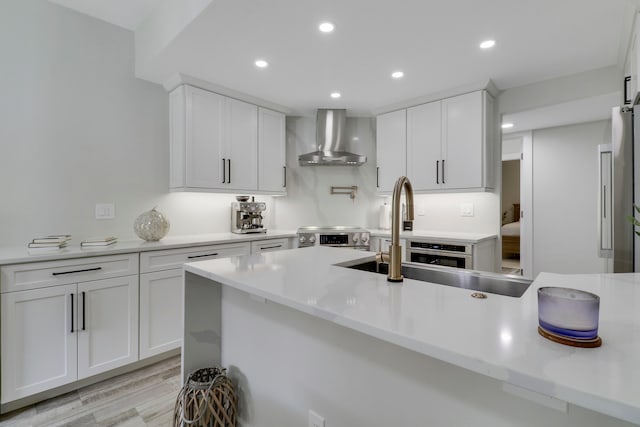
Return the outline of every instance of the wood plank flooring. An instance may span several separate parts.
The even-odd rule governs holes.
[[[180,355],[130,373],[121,375],[99,383],[0,416],[0,427],[79,427],[89,426],[106,427],[171,426],[175,401],[180,389]]]

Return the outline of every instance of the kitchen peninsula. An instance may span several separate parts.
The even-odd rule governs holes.
[[[374,255],[370,252],[317,247],[185,264],[185,328],[182,366],[184,375],[199,367],[222,364],[239,387],[241,425],[305,425],[309,409],[323,416],[331,426],[446,425],[539,426],[620,426],[640,423],[640,320],[637,309],[640,305],[640,275],[567,275],[541,274],[520,299],[491,294],[484,301],[469,297],[472,291],[405,279],[404,284],[389,285],[385,276],[344,268],[335,264]],[[603,338],[603,347],[592,349],[568,347],[547,340],[537,334],[537,287],[554,285],[583,289],[601,295],[599,335]]]

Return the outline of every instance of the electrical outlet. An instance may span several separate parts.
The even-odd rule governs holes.
[[[460,206],[460,215],[464,217],[473,217],[474,215],[474,207],[472,203],[461,203]]]
[[[321,416],[312,410],[309,410],[308,415],[308,427],[325,427],[325,419]]]
[[[115,219],[115,208],[113,204],[100,203],[95,205],[95,219]]]

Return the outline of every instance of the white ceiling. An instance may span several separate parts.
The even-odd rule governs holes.
[[[179,72],[288,107],[295,112],[306,112],[321,107],[347,108],[350,115],[369,115],[371,111],[406,100],[492,78],[500,90],[613,65],[621,66],[629,38],[637,0],[327,0],[317,2],[294,0],[214,0],[188,25],[151,57],[138,61],[136,73],[139,77],[162,84]],[[49,0],[127,28],[138,28],[141,21],[165,0]],[[316,26],[325,19],[333,22],[337,28],[330,34],[320,34]],[[497,40],[496,46],[487,52],[477,46],[488,37]],[[252,64],[256,58],[265,58],[271,65],[260,71]],[[402,80],[391,80],[390,73],[399,68],[406,73]],[[343,97],[334,101],[328,95],[337,89]]]

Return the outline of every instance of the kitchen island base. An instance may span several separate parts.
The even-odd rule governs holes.
[[[557,405],[567,411],[552,409],[505,392],[501,381],[453,365],[339,325],[322,313],[308,314],[196,275],[185,272],[186,303],[183,360],[183,374],[199,368],[221,363],[237,386],[239,402],[239,426],[281,425],[306,425],[309,409],[319,414],[332,426],[413,426],[424,425],[559,426],[629,426],[633,424],[575,405]]]

